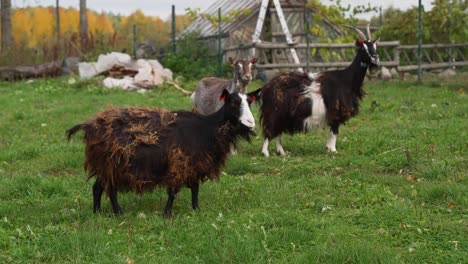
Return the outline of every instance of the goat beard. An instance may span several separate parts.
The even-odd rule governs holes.
[[[379,67],[380,69],[379,65],[377,65],[371,64],[369,67],[369,71],[371,74],[375,74],[377,71],[378,73]]]
[[[242,138],[243,139],[250,143],[252,137],[256,136],[256,133],[245,125],[239,123],[233,127],[234,134],[236,134],[236,138],[235,141],[237,141]]]

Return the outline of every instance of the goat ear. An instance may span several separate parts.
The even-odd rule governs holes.
[[[256,101],[260,98],[261,94],[261,90],[263,89],[260,88],[255,91],[251,92],[247,94],[247,99],[248,97],[249,103],[251,103]]]
[[[372,42],[375,43],[377,47],[379,44],[380,38],[377,39]]]
[[[257,58],[253,58],[249,61],[253,64],[254,64],[259,60]]]
[[[228,60],[228,64],[232,66],[234,66],[234,62],[235,63],[232,57],[229,57]]]
[[[225,88],[219,98],[220,101],[226,101],[226,98],[228,98],[230,94],[229,93]]]
[[[360,46],[363,45],[364,41],[362,40],[357,39],[355,43],[356,46]]]

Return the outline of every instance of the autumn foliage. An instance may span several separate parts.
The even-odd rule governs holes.
[[[13,33],[15,44],[25,43],[29,47],[33,47],[50,42],[54,37],[56,33],[55,12],[55,8],[24,8],[20,9],[15,9],[12,15],[12,19]],[[104,14],[98,14],[88,10],[88,26],[90,34],[95,34],[106,33],[113,34],[114,30],[111,19]],[[65,33],[63,34],[78,32],[79,28],[79,11],[76,9],[70,9],[60,8],[60,32]]]
[[[171,30],[171,19],[164,20],[158,17],[146,16],[140,9],[128,16],[123,16],[106,13],[98,13],[91,10],[87,11],[88,21],[88,35],[90,39],[86,54],[82,54],[79,48],[79,10],[75,8],[60,8],[60,41],[57,41],[56,7],[29,7],[12,9],[12,28],[15,47],[10,53],[11,59],[3,60],[0,65],[13,64],[29,64],[40,63],[69,56],[80,56],[91,57],[104,52],[128,50],[132,50],[133,44],[133,25],[137,26],[137,42],[150,41],[158,48],[165,47],[170,42]],[[190,18],[179,14],[176,18],[176,29],[178,33],[190,23]]]

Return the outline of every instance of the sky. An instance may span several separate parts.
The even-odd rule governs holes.
[[[200,7],[202,12],[217,0],[88,0],[87,3],[88,8],[99,12],[103,11],[116,13],[117,14],[128,15],[134,12],[135,10],[140,9],[147,15],[158,16],[165,20],[170,17],[172,5],[176,5],[176,14],[184,14],[187,7],[195,8]],[[362,5],[371,2],[372,4],[377,6],[382,5],[383,9],[392,5],[400,9],[404,10],[418,5],[418,0],[381,0],[377,1],[361,0],[342,0],[343,5]],[[12,5],[15,7],[38,6],[55,6],[56,0],[12,0]],[[79,0],[59,0],[61,6],[79,8]],[[422,0],[423,5],[426,6],[426,11],[430,8],[432,0]],[[376,15],[371,13],[366,16],[357,16],[360,18],[369,18],[369,16]],[[329,0],[322,0],[323,3],[333,3]]]

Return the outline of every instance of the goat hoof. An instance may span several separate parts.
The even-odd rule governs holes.
[[[286,155],[285,151],[283,150],[278,150],[277,153],[279,155],[282,157],[285,157]]]
[[[265,157],[269,157],[269,152],[267,151],[262,151],[262,153]]]
[[[170,211],[164,211],[163,217],[166,218],[171,218],[172,216],[172,212]]]
[[[326,150],[329,152],[335,153],[336,152],[336,148],[332,147],[326,146]]]
[[[118,216],[122,216],[123,214],[123,212],[121,211],[116,211],[118,212],[114,212],[114,215],[118,217]]]

